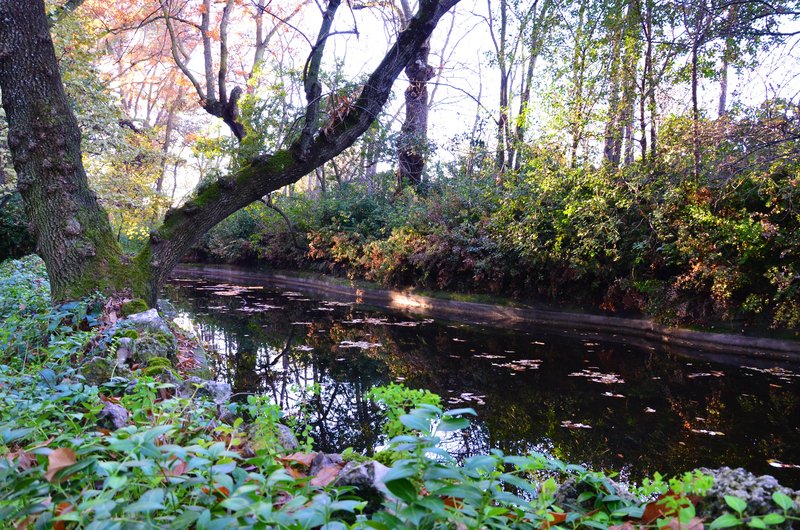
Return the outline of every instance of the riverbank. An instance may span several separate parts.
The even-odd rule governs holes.
[[[573,312],[562,312],[525,306],[508,300],[506,305],[449,299],[443,293],[438,297],[417,294],[412,290],[390,290],[374,285],[321,275],[295,275],[223,265],[181,264],[174,273],[178,275],[199,275],[219,280],[257,283],[266,282],[292,289],[304,290],[338,297],[343,301],[372,305],[443,319],[457,320],[462,322],[523,330],[539,327],[555,328],[569,332],[590,332],[609,340],[664,349],[677,354],[725,361],[726,357],[741,356],[758,359],[800,362],[800,342],[769,338],[706,332],[664,326],[647,319],[637,319]]]
[[[657,475],[637,487],[617,483],[609,476],[536,453],[517,457],[496,451],[457,463],[440,444],[444,434],[468,428],[471,409],[444,411],[432,404],[397,402],[409,394],[402,389],[385,389],[380,396],[396,438],[389,443],[391,469],[352,451],[334,455],[314,452],[307,442],[288,450],[279,435],[281,412],[263,397],[253,396],[246,405],[228,402],[222,385],[209,381],[190,385],[188,395],[172,377],[187,377],[181,354],[192,342],[175,345],[168,338],[167,308],[143,310],[136,301],[117,302],[99,297],[51,307],[43,264],[36,258],[0,265],[0,519],[17,528],[299,528],[421,528],[443,523],[455,528],[615,528],[635,525],[735,527],[789,527],[800,519],[800,493],[781,486],[774,478],[728,469],[693,471],[669,481]],[[98,359],[126,364],[109,378],[84,368]],[[177,374],[164,363],[140,357],[152,347],[177,357]]]

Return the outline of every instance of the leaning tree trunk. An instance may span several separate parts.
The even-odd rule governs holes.
[[[28,216],[33,225],[40,254],[46,263],[54,300],[78,298],[99,290],[108,292],[127,287],[154,306],[160,288],[182,256],[212,227],[245,206],[282,187],[295,182],[350,147],[372,124],[388,99],[394,82],[427,41],[441,17],[460,0],[420,0],[419,10],[369,77],[357,99],[349,110],[310,134],[304,135],[288,149],[254,157],[234,174],[224,176],[207,186],[180,207],[167,212],[162,226],[152,232],[142,251],[134,259],[126,260],[115,242],[108,219],[89,187],[81,159],[79,128],[65,95],[48,29],[43,0],[0,0],[0,88],[9,124],[9,145]],[[319,99],[308,100],[307,120],[319,116]],[[322,54],[325,41],[317,45],[312,53]]]
[[[121,257],[107,217],[89,187],[81,158],[80,132],[63,88],[42,0],[0,0],[0,88],[9,126],[8,141],[17,178],[17,186],[22,196],[28,218],[31,222],[39,253],[46,263],[53,299],[57,301],[84,296],[98,289],[119,287],[123,279]]]

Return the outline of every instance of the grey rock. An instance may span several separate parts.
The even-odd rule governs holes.
[[[277,426],[278,434],[278,444],[287,452],[292,452],[299,449],[299,442],[293,431],[288,427],[279,423]]]
[[[698,505],[698,515],[709,517],[715,517],[729,510],[724,499],[726,495],[737,497],[747,502],[747,515],[762,515],[779,510],[772,500],[772,494],[776,492],[782,492],[795,500],[796,507],[800,506],[798,500],[800,493],[780,485],[774,477],[767,475],[757,476],[741,468],[732,469],[728,467],[716,469],[699,468],[699,471],[714,478],[714,484]]]
[[[133,358],[134,348],[134,344],[133,339],[127,337],[123,337],[118,339],[116,354],[116,359],[117,367],[127,366],[128,362]]]
[[[164,299],[158,299],[156,305],[159,312],[164,317],[168,319],[173,319],[178,316],[178,312],[174,305],[168,300]]]
[[[559,485],[554,496],[553,505],[561,507],[579,506],[577,499],[582,493],[586,492],[597,491],[594,485],[571,476]],[[624,502],[633,503],[637,501],[634,495],[625,486],[607,478],[603,481],[608,483],[613,490],[606,493],[618,495]]]
[[[229,384],[205,380],[192,376],[179,385],[177,391],[177,395],[182,398],[203,397],[208,398],[218,405],[227,403],[232,395],[231,387]]]
[[[168,324],[161,317],[156,309],[149,309],[149,310],[139,313],[131,315],[123,321],[133,325],[138,330],[146,330],[159,331],[163,333],[171,334]]]
[[[330,454],[319,452],[314,458],[309,469],[309,476],[316,476],[323,468],[343,462],[341,455],[337,454]]]
[[[110,360],[104,357],[95,356],[86,361],[80,368],[80,372],[83,376],[87,384],[98,386],[110,380],[114,372],[114,366]]]
[[[103,409],[98,416],[98,426],[111,430],[116,430],[125,427],[128,423],[129,415],[126,409],[120,405],[106,402]]]
[[[383,481],[384,476],[388,473],[389,468],[373,460],[363,462],[358,462],[352,461],[348,462],[340,472],[334,484],[337,486],[351,486],[355,488],[358,496],[368,502],[367,511],[373,511],[381,505],[385,496],[389,494],[388,490]]]

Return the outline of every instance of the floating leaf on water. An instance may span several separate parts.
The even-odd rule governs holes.
[[[383,345],[380,343],[373,343],[365,341],[342,341],[339,345],[339,347],[346,348],[351,348],[368,349],[377,347],[381,347]]]
[[[800,465],[796,464],[792,464],[784,463],[774,459],[768,460],[768,464],[773,467],[779,468],[790,469],[800,469]]]
[[[699,434],[705,434],[711,436],[722,436],[726,435],[723,432],[707,430],[705,429],[691,429],[691,432]]]
[[[569,420],[565,420],[561,422],[561,426],[566,428],[573,429],[589,429],[593,428],[590,425],[581,423],[576,423]]]
[[[240,312],[245,312],[250,313],[267,311],[277,309],[281,309],[281,306],[275,306],[267,304],[259,304],[261,303],[250,306],[246,306],[239,309]]]
[[[540,359],[520,359],[522,360],[517,360],[506,363],[490,363],[494,366],[505,368],[508,368],[515,371],[523,371],[529,369],[539,369],[543,361]]]
[[[590,369],[586,369],[568,374],[569,377],[583,377],[588,379],[593,382],[604,384],[624,384],[625,382],[623,378],[617,374],[613,373],[604,373],[591,370],[591,369],[596,367],[589,367]]]
[[[703,377],[724,377],[724,372],[720,371],[712,371],[710,372],[704,372],[688,374],[686,378],[693,379]]]
[[[244,293],[245,291],[246,290],[238,289],[229,289],[231,290],[219,291],[214,291],[213,294],[219,296],[225,296],[227,297],[238,296]]]

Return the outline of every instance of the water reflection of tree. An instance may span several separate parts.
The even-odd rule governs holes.
[[[635,476],[659,470],[673,473],[693,466],[743,465],[760,472],[773,471],[765,462],[771,457],[791,462],[800,451],[798,426],[785,418],[800,416],[800,398],[790,382],[780,388],[770,387],[770,378],[758,373],[748,376],[727,368],[724,377],[697,377],[698,372],[713,371],[702,361],[688,367],[686,360],[655,351],[649,353],[624,347],[604,347],[592,341],[541,335],[537,337],[435,325],[408,328],[344,323],[371,313],[353,308],[338,308],[334,311],[314,311],[318,303],[269,302],[283,306],[278,310],[243,314],[239,309],[259,302],[255,297],[221,299],[196,292],[180,306],[192,313],[206,342],[215,344],[220,354],[210,358],[217,377],[231,383],[236,393],[267,393],[285,410],[297,410],[303,390],[318,384],[321,392],[307,400],[313,434],[321,449],[330,451],[349,446],[367,450],[377,444],[377,416],[363,394],[374,385],[402,379],[409,386],[438,392],[450,406],[474,406],[480,418],[470,429],[446,439],[447,447],[460,457],[499,448],[510,455],[538,451],[597,468],[618,469],[630,464]],[[511,370],[486,354],[541,359],[541,369]],[[618,374],[626,383],[605,385],[572,375],[590,367],[593,371]],[[382,347],[360,350],[338,346],[345,340],[381,343]],[[564,420],[589,424],[591,429],[565,429]],[[692,432],[692,428],[725,433],[722,437]],[[292,325],[311,320],[313,324]],[[604,392],[625,397],[608,397]]]

